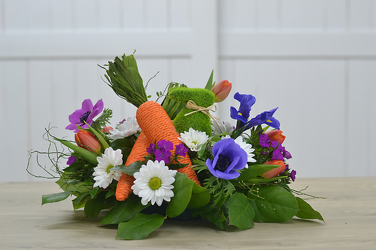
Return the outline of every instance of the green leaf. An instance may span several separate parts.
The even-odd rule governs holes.
[[[55,137],[53,138],[69,148],[73,150],[82,157],[89,161],[90,162],[96,164],[98,163],[96,158],[97,158],[98,155],[78,146],[73,144],[66,140],[60,139]]]
[[[187,207],[189,209],[194,209],[202,207],[207,205],[210,201],[210,195],[209,190],[208,190],[205,188],[198,185],[194,182],[194,184],[192,190],[192,194],[191,199]]]
[[[73,192],[84,193],[89,191],[89,188],[85,182],[81,182],[75,181],[70,180],[64,177],[64,174],[56,183],[65,191],[69,191]]]
[[[251,205],[250,204],[249,200],[244,194],[240,193],[235,193],[230,197],[226,203],[226,205],[229,211],[229,225],[233,225],[243,230],[251,228],[254,226],[254,222],[255,212]]]
[[[211,74],[205,87],[205,89],[211,90],[213,86],[213,78],[214,70],[212,70]]]
[[[91,198],[94,198],[97,194],[99,190],[99,188],[97,187],[93,188],[92,187],[89,191]]]
[[[87,201],[84,208],[84,212],[87,217],[92,218],[96,218],[99,214],[101,210],[109,208],[115,205],[115,199],[112,199],[110,198],[106,200],[96,199],[91,199]]]
[[[269,178],[258,177],[256,178],[252,178],[248,180],[247,179],[247,183],[253,183],[251,184],[255,183],[260,184],[266,183],[273,182],[280,179],[284,179],[288,177],[289,176],[275,176],[277,177]]]
[[[255,221],[260,222],[285,222],[291,219],[299,210],[297,202],[294,195],[289,192],[285,189],[277,185],[270,186],[258,186],[257,191],[250,192],[248,196],[251,200],[251,204],[255,211]]]
[[[252,178],[254,178],[261,175],[263,173],[278,167],[280,166],[272,165],[266,165],[258,164],[256,165],[251,165],[246,169],[243,170],[241,174],[237,179],[237,180],[242,181],[247,181]]]
[[[221,230],[225,231],[226,229],[226,218],[220,210],[216,207],[212,205],[208,205],[198,210],[197,213],[198,214],[204,219],[205,219],[209,221],[215,225]]]
[[[100,223],[105,224],[118,224],[118,223],[127,221],[131,219],[137,214],[144,209],[150,205],[150,202],[149,204],[145,206],[141,204],[140,198],[134,195],[130,195],[125,201],[119,202],[106,214],[100,222]]]
[[[91,199],[89,192],[90,191],[86,192],[85,193],[80,195],[73,200],[72,199],[73,208],[76,210],[85,206],[86,202]]]
[[[109,146],[107,142],[104,138],[97,130],[93,128],[85,121],[85,124],[88,126],[91,131],[97,138],[100,142],[104,150],[105,149],[109,147]]]
[[[134,173],[138,172],[142,165],[144,164],[139,161],[137,161],[127,166],[119,165],[112,168],[111,169],[111,170],[118,171],[125,173],[129,175],[133,176]]]
[[[320,220],[324,222],[324,220],[320,213],[312,208],[307,202],[302,199],[298,197],[295,197],[297,201],[299,209],[295,216],[296,216],[302,219],[316,219]]]
[[[42,195],[42,205],[49,203],[52,203],[59,202],[68,198],[73,192],[69,191],[64,191],[66,192],[62,192],[53,194],[46,195]]]
[[[146,238],[149,234],[163,225],[164,221],[164,217],[160,215],[156,214],[149,215],[138,213],[134,218],[127,222],[123,223],[119,223],[117,234],[117,238],[131,240],[136,240]]]
[[[167,207],[166,212],[167,216],[171,218],[175,217],[181,214],[187,207],[191,199],[192,191],[194,183],[194,181],[190,180],[187,176],[186,174],[176,173],[173,192],[174,192],[174,197],[171,198],[171,201]]]

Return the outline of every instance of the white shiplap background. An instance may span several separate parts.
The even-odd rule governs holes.
[[[143,0],[139,1],[121,0],[0,0],[0,125],[1,137],[0,144],[1,170],[0,181],[39,181],[25,172],[29,149],[44,151],[48,146],[41,137],[49,123],[59,128],[53,130],[56,136],[73,138],[73,133],[64,129],[68,122],[68,115],[80,107],[83,99],[89,98],[95,101],[102,98],[106,107],[114,109],[113,124],[135,113],[135,108],[115,95],[103,81],[104,71],[96,65],[102,65],[123,54],[132,54],[135,48],[140,72],[145,82],[159,71],[158,75],[149,83],[148,92],[155,101],[155,92],[162,89],[171,81],[184,83],[192,87],[204,87],[212,69],[215,69],[215,80],[227,79],[233,83],[232,95],[237,92],[252,94],[257,98],[251,116],[278,106],[275,116],[281,123],[281,128],[286,136],[285,146],[294,156],[288,163],[298,172],[298,177],[323,177],[376,176],[376,165],[373,160],[376,137],[376,99],[376,0],[205,0]],[[231,97],[219,104],[218,117],[229,121],[229,106],[239,106]],[[39,175],[44,174],[33,160],[30,166],[32,173]]]

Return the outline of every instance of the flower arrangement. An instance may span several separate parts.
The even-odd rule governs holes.
[[[208,220],[222,230],[234,226],[242,230],[252,228],[255,222],[286,222],[295,216],[302,219],[315,219],[323,221],[323,217],[298,195],[306,195],[301,191],[291,190],[288,184],[295,180],[296,171],[291,169],[286,162],[292,156],[283,145],[285,138],[280,129],[280,122],[273,116],[277,108],[250,118],[250,112],[257,99],[252,95],[236,93],[234,97],[239,103],[239,108],[230,107],[230,117],[235,120],[234,125],[219,120],[209,113],[216,110],[214,103],[222,101],[230,94],[232,84],[226,80],[217,83],[213,82],[213,72],[204,88],[190,88],[183,84],[170,83],[164,92],[157,93],[158,99],[163,98],[161,103],[149,100],[133,54],[125,55],[102,67],[106,72],[107,83],[117,95],[137,107],[136,116],[127,118],[112,128],[109,123],[112,113],[112,109],[105,109],[102,99],[93,104],[90,99],[84,100],[81,108],[72,113],[69,117],[70,124],[65,128],[75,133],[75,142],[53,136],[50,129],[46,129],[46,139],[55,146],[57,158],[49,157],[58,176],[57,183],[64,192],[42,196],[42,204],[58,202],[73,196],[72,204],[74,209],[84,208],[84,212],[87,217],[97,217],[101,211],[106,212],[99,224],[118,224],[117,239],[142,239],[161,226],[167,218],[176,218],[181,220],[200,219]],[[66,158],[68,167],[64,168],[59,167],[59,162]],[[61,143],[63,148],[68,149],[68,153],[58,150],[57,143]]]

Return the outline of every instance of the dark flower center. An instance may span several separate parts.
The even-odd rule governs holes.
[[[214,168],[214,169],[222,172],[226,171],[228,167],[229,167],[231,162],[229,158],[227,157],[228,156],[220,155],[216,165]]]
[[[80,121],[82,123],[86,122],[88,118],[89,114],[90,116],[91,111],[88,111],[86,112],[81,116]]]

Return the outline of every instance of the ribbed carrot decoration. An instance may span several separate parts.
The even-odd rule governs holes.
[[[129,156],[128,157],[125,166],[127,166],[134,162],[144,160],[144,156],[148,154],[146,150],[149,146],[150,144],[147,138],[143,132],[141,132],[136,141]],[[123,201],[128,198],[129,194],[133,192],[132,191],[131,186],[132,186],[134,181],[134,177],[123,173],[121,177],[118,182],[116,192],[116,199],[120,201]]]
[[[145,134],[149,141],[153,143],[163,140],[171,141],[173,143],[174,147],[172,152],[175,152],[175,146],[182,143],[178,138],[179,136],[170,118],[161,105],[153,101],[148,101],[141,105],[138,109],[136,115],[137,120],[140,127]],[[194,181],[199,185],[201,185],[197,177],[196,172],[192,168],[192,164],[190,159],[188,155],[178,161],[182,164],[189,164],[184,167],[176,170],[179,172],[187,174],[188,178],[192,179]]]

